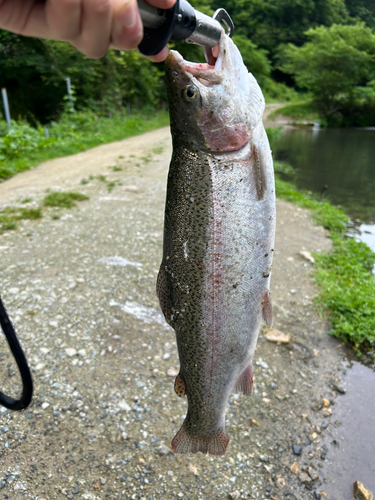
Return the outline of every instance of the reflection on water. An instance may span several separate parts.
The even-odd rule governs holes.
[[[328,482],[320,488],[326,490],[331,500],[352,499],[352,487],[354,482],[359,480],[373,493],[375,493],[375,381],[375,375],[372,369],[356,361],[351,361],[346,364],[350,371],[345,381],[346,395],[338,396],[337,405],[334,409],[335,424],[331,428],[331,435],[327,444],[330,450],[327,456],[324,475]]]
[[[340,205],[353,219],[366,223],[364,230],[369,233],[362,232],[362,238],[375,252],[375,129],[306,129],[286,130],[279,139],[273,142],[273,152],[276,159],[290,163],[296,170],[296,175],[293,181],[298,188],[312,191],[321,194],[322,198],[326,198],[335,205]]]

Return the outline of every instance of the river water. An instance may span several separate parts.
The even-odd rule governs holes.
[[[289,163],[296,170],[293,178],[285,179],[293,182],[298,188],[319,193],[322,199],[326,199],[333,204],[341,206],[354,222],[353,234],[367,244],[375,251],[375,129],[318,129],[304,128],[283,131],[281,137],[272,145],[275,159]],[[326,482],[320,489],[328,492],[330,500],[342,500],[352,498],[352,485],[358,479],[375,495],[375,366],[361,364],[348,350],[348,357],[343,360],[342,384],[346,391],[345,395],[338,397],[335,404],[331,431],[327,443],[330,450],[326,460],[325,473]]]
[[[275,159],[290,163],[296,169],[296,174],[292,181],[298,188],[318,193],[333,204],[342,206],[345,212],[350,215],[360,233],[360,238],[364,241],[375,251],[375,128],[361,129],[320,129],[305,128],[284,131],[281,137],[272,144]]]

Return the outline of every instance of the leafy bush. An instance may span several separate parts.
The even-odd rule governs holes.
[[[6,134],[0,137],[0,161],[10,160],[39,149],[48,148],[55,140],[46,137],[42,128],[35,129],[26,123],[22,123],[12,122],[12,126],[6,130]]]

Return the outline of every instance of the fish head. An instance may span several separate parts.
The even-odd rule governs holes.
[[[250,141],[254,129],[262,118],[265,105],[264,97],[258,84],[253,76],[247,69],[243,62],[241,54],[231,39],[223,32],[218,48],[218,52],[215,65],[187,62],[177,51],[171,51],[166,61],[168,92],[172,133],[174,137],[195,147],[202,148],[215,152],[228,152],[240,150]]]

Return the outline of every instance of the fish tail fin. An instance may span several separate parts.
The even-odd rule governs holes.
[[[251,395],[252,391],[253,383],[253,370],[251,362],[247,367],[241,374],[236,381],[233,387],[232,392],[235,393],[242,393],[245,395]]]
[[[217,456],[224,456],[229,441],[229,438],[224,429],[219,430],[216,434],[205,436],[198,436],[192,435],[190,431],[186,428],[185,421],[181,428],[174,438],[171,446],[174,453],[184,454],[202,452],[202,453]]]

